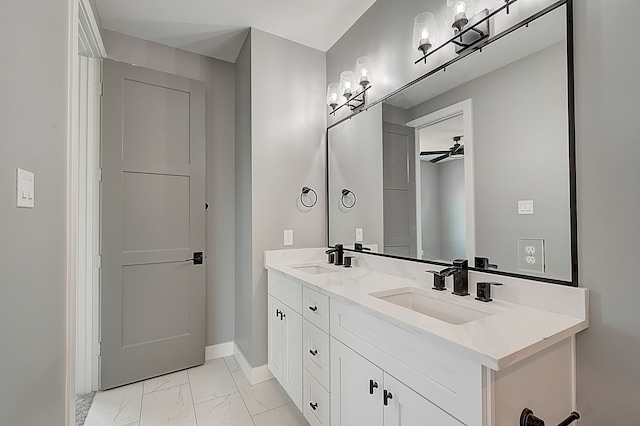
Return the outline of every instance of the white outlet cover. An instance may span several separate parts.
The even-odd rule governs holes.
[[[519,200],[518,203],[518,214],[521,215],[533,215],[534,213],[534,204],[533,200]]]
[[[16,171],[16,203],[17,207],[28,208],[34,208],[35,193],[34,188],[35,190],[34,179],[35,181],[34,173],[18,168]]]
[[[356,228],[355,231],[355,241],[358,242],[362,242],[363,240],[363,228]]]
[[[542,238],[518,238],[518,271],[529,272],[542,274],[546,273],[545,250],[545,240]]]
[[[284,230],[284,240],[283,242],[284,246],[292,246],[293,244],[293,230]]]

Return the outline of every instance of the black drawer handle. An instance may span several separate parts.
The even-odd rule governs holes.
[[[312,356],[316,356],[318,352],[317,350],[309,350],[309,351]]]
[[[385,389],[383,393],[383,395],[384,405],[387,406],[389,400],[393,399],[393,394]]]
[[[370,379],[369,387],[369,391],[372,396],[374,392],[375,387],[376,388],[378,388],[378,384],[374,380]]]
[[[317,306],[309,306],[309,310],[314,311],[312,312],[316,312],[318,308]]]
[[[275,315],[277,317],[278,317],[283,313],[278,309],[277,309]]]
[[[317,410],[318,404],[316,403],[310,403],[310,406],[314,411]]]

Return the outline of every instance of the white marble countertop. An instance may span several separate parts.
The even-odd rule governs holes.
[[[358,307],[364,311],[417,335],[421,335],[493,370],[503,369],[579,332],[588,327],[586,306],[571,307],[567,312],[585,312],[580,317],[563,314],[494,298],[493,302],[485,303],[475,300],[473,296],[459,297],[447,292],[432,291],[428,296],[480,310],[489,309],[499,312],[464,324],[454,325],[371,296],[370,293],[406,287],[430,289],[426,280],[421,281],[361,267],[346,268],[325,264],[323,255],[319,258],[318,252],[307,250],[303,256],[285,256],[277,252],[265,252],[265,267],[269,270],[289,277],[304,285],[336,299]],[[587,305],[588,301],[586,288],[561,289],[560,297],[568,296],[564,302]],[[332,273],[310,274],[293,268],[304,265],[319,265],[336,271]],[[431,269],[430,265],[418,264],[422,270]],[[539,290],[543,292],[548,289],[543,283]],[[469,292],[473,293],[470,281]]]

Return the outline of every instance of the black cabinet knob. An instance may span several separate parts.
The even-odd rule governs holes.
[[[393,399],[393,397],[392,393],[385,389],[383,393],[383,397],[384,405],[387,406],[389,400]]]
[[[318,404],[316,403],[310,403],[310,406],[314,411],[317,410]]]
[[[317,306],[309,306],[309,310],[314,311],[312,312],[316,312],[318,308]]]
[[[318,352],[317,350],[309,350],[309,351],[312,356],[316,356]]]
[[[371,379],[370,378],[369,387],[369,391],[372,396],[374,392],[375,387],[376,388],[378,388],[378,383]]]

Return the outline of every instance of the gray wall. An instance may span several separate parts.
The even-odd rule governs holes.
[[[229,302],[234,298],[234,265],[235,252],[234,216],[234,140],[235,136],[234,109],[235,66],[229,63],[117,33],[104,30],[103,38],[109,58],[206,82],[206,195],[209,208],[206,213],[207,227],[207,346],[234,340],[234,304]]]
[[[425,161],[420,161],[422,230],[422,241],[424,254],[423,259],[451,261],[458,258],[466,258],[465,190],[464,173],[464,160],[454,160],[435,164]]]
[[[325,246],[326,240],[326,187],[324,172],[326,167],[325,150],[325,54],[321,52],[252,28],[250,55],[250,95],[242,94],[242,126],[247,127],[245,103],[249,97],[251,134],[249,153],[242,146],[242,165],[246,165],[246,158],[250,158],[251,194],[251,246],[249,251],[237,254],[237,267],[251,269],[251,280],[236,280],[236,294],[253,295],[252,303],[243,309],[251,310],[252,315],[238,316],[238,330],[251,331],[251,337],[241,336],[241,350],[252,366],[264,365],[267,361],[267,275],[264,266],[264,251],[283,248],[283,230],[288,229],[294,230],[294,248]],[[318,203],[311,209],[302,207],[299,200],[301,190],[306,184],[319,194]],[[235,213],[244,220],[245,209]],[[247,187],[243,185],[241,189],[244,198]],[[246,63],[242,78],[246,81]],[[237,142],[246,145],[246,137]],[[246,303],[244,298],[235,303]],[[245,202],[241,209],[249,208]]]
[[[566,48],[564,43],[558,43],[458,87],[417,106],[409,111],[409,119],[417,118],[471,97],[473,104],[473,128],[476,237],[476,255],[489,257],[501,270],[518,272],[518,238],[545,238],[546,272],[543,276],[571,281],[568,145],[566,66]],[[534,200],[534,215],[517,215],[517,200]],[[463,60],[456,65],[465,66]]]
[[[439,201],[441,211],[440,236],[440,243],[442,259],[452,260],[460,258],[466,258],[465,190],[464,169],[464,160],[454,160],[452,161],[443,162],[438,165],[440,178]]]
[[[0,56],[4,58],[0,73],[0,193],[0,375],[0,423],[8,425],[63,425],[65,421],[66,285],[66,188],[68,105],[68,27],[70,2],[61,0],[46,1],[3,2],[0,17]],[[35,209],[16,209],[16,167],[35,172]]]
[[[634,36],[636,16],[640,16],[640,3],[634,0],[618,0],[611,2],[596,0],[574,1],[575,49],[578,222],[580,285],[590,289],[590,328],[577,336],[577,387],[578,409],[583,417],[580,421],[581,426],[621,425],[633,423],[637,409],[640,368],[637,357],[640,352],[640,310],[636,307],[640,296],[640,280],[634,266],[637,262],[636,242],[640,239],[640,223],[637,219],[637,211],[640,207],[640,192],[637,187],[640,177],[637,160],[640,156],[640,121],[634,117],[640,95],[640,83],[636,76],[640,61]],[[409,63],[405,60],[396,60],[393,51],[404,51],[406,38],[398,29],[405,28],[408,34],[411,24],[395,22],[395,14],[416,15],[419,10],[411,10],[412,1],[400,8],[394,0],[378,0],[370,10],[380,26],[373,25],[381,59],[387,53],[392,64]],[[327,54],[327,79],[331,80],[342,67],[340,58],[369,53],[367,27],[364,23],[351,30]],[[395,73],[389,73],[388,79],[395,80]]]
[[[640,122],[637,118],[640,85],[637,75],[640,64],[637,44],[634,40],[636,18],[640,15],[640,3],[634,0],[619,0],[608,2],[596,0],[575,1],[576,67],[576,94],[578,217],[580,284],[590,289],[590,328],[577,337],[577,360],[578,407],[585,420],[580,420],[580,426],[621,425],[637,423],[640,381],[640,365],[637,358],[640,353],[640,280],[636,269],[640,236],[640,225],[638,221],[640,169],[638,162],[640,155]]]
[[[329,238],[329,245],[338,243],[353,244],[355,240],[355,228],[363,228],[363,244],[376,244],[381,252],[383,248],[383,180],[382,172],[383,148],[382,105],[378,105],[333,128],[328,131],[329,145],[329,213],[331,220]],[[344,207],[341,202],[341,192],[344,187],[353,191],[357,197],[355,206],[349,209]],[[345,198],[345,204],[352,200]]]
[[[251,138],[252,129],[251,122],[252,117],[251,102],[251,38],[251,32],[245,41],[236,62],[236,83],[235,122],[236,129],[235,152],[235,211],[236,215],[235,224],[235,253],[237,261],[235,263],[235,341],[238,346],[245,356],[250,356],[253,348],[253,317],[252,252],[252,201]]]

